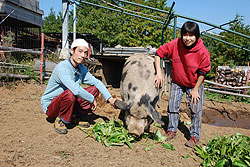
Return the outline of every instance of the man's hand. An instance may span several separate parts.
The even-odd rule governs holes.
[[[91,108],[94,112],[95,111],[97,107],[97,103],[95,99],[92,104],[93,104]]]
[[[108,101],[112,106],[116,108],[114,103],[116,103],[114,102],[118,99],[112,97],[108,99]]]

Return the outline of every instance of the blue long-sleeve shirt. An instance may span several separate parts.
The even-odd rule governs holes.
[[[101,81],[97,79],[89,72],[88,71],[84,65],[80,64],[79,63],[78,68],[76,68],[71,64],[70,60],[65,60],[56,65],[56,66],[53,71],[48,83],[47,87],[44,93],[41,98],[41,102],[42,108],[45,114],[47,111],[47,109],[53,99],[68,89],[77,97],[79,97],[90,102],[91,103],[93,103],[95,97],[83,88],[81,86],[82,82],[90,85],[94,85],[99,91],[102,95],[106,101],[111,97],[111,95],[105,86]]]

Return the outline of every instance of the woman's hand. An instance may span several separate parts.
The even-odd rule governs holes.
[[[192,103],[196,104],[197,103],[198,105],[200,98],[198,90],[193,89],[190,93],[191,100],[191,104],[194,104]]]
[[[164,80],[162,73],[160,72],[161,73],[157,73],[157,75],[155,77],[155,82],[154,80],[155,84],[155,87],[158,87],[156,88],[161,87],[162,87]]]
[[[156,88],[162,87],[164,80],[162,73],[161,64],[160,66],[161,62],[160,57],[158,56],[154,56],[155,62],[155,66],[156,74],[154,82],[155,83],[155,87],[158,87]]]
[[[193,101],[195,105],[197,101],[198,104],[200,99],[199,92],[200,91],[198,91],[200,87],[200,86],[205,78],[206,77],[202,75],[201,74],[198,78],[197,82],[195,86],[191,92],[190,91],[191,104],[193,104]]]

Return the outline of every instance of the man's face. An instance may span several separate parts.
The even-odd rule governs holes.
[[[72,55],[70,58],[73,65],[74,66],[76,67],[79,64],[83,63],[84,59],[87,57],[88,49],[88,48],[84,46],[78,46],[77,48],[76,46],[75,52],[72,48],[70,51]]]
[[[194,44],[196,42],[196,38],[194,34],[187,32],[185,35],[184,33],[182,39],[183,37],[183,41],[186,46],[190,46]]]

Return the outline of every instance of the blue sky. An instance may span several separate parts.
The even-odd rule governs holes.
[[[168,6],[172,6],[170,5],[175,1],[175,3],[174,10],[176,14],[178,14],[197,19],[212,23],[218,25],[220,25],[228,22],[235,19],[236,14],[238,14],[245,17],[243,22],[248,25],[250,25],[250,0],[172,0],[167,0]],[[55,12],[57,12],[62,10],[62,0],[39,0],[39,4],[40,9],[44,11],[44,16],[48,15],[52,6]],[[185,22],[187,20],[179,18],[178,17],[177,22],[181,24]],[[203,30],[210,28],[199,23],[202,31]],[[224,26],[225,29],[228,26]]]

